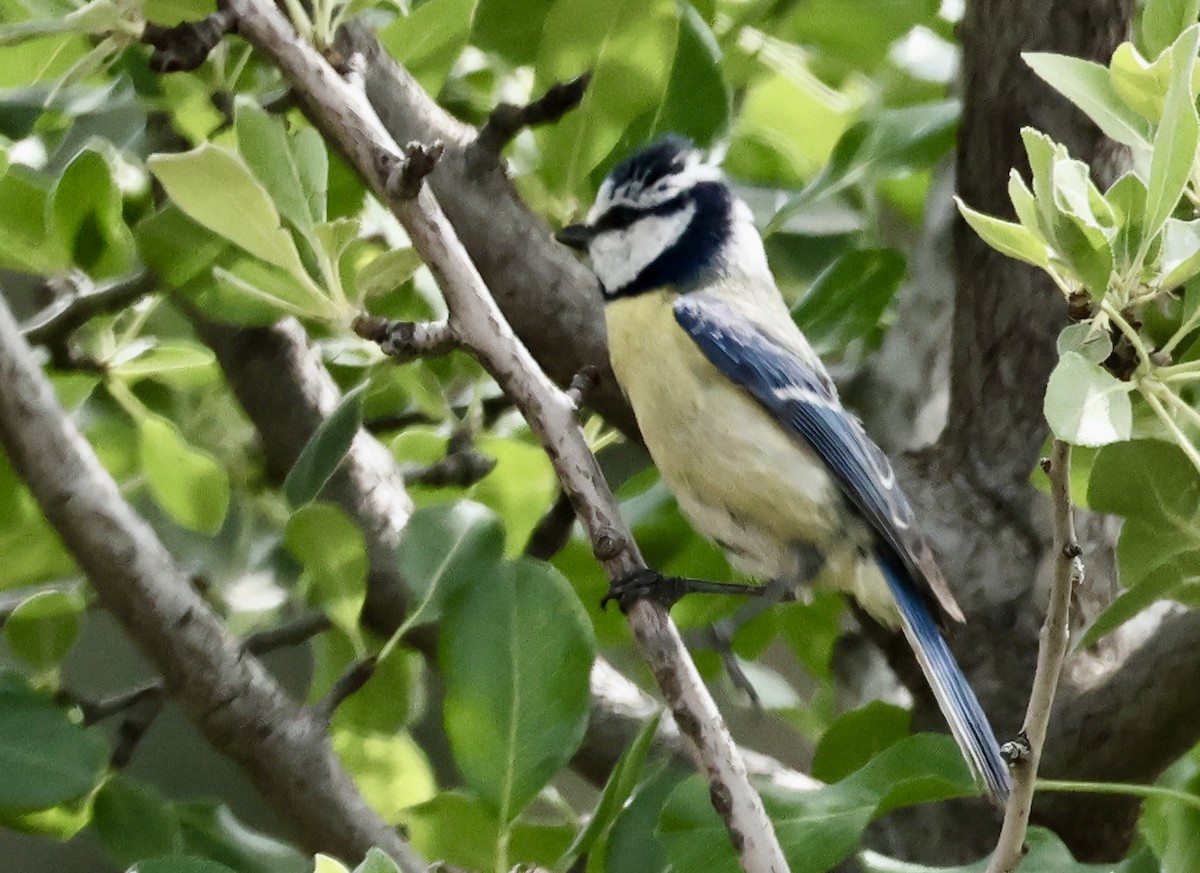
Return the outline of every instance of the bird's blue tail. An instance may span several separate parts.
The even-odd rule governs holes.
[[[903,629],[954,737],[977,780],[982,783],[995,802],[1003,806],[1011,790],[1011,780],[1007,764],[1000,755],[998,744],[991,726],[977,699],[940,632],[930,611],[903,571],[881,556],[878,562],[899,608]]]

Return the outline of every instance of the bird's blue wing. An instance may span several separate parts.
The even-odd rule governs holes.
[[[681,296],[674,308],[676,320],[705,356],[722,374],[752,395],[785,429],[808,444],[822,460],[848,500],[869,523],[881,545],[898,558],[915,585],[947,614],[961,622],[962,616],[942,578],[928,546],[914,527],[914,515],[908,500],[897,485],[894,472],[885,454],[865,433],[856,418],[843,409],[828,375],[816,359],[809,360],[788,348],[719,299],[699,292]]]
[[[677,322],[719,372],[749,393],[789,432],[806,443],[822,460],[848,500],[870,524],[876,536],[876,561],[896,602],[903,630],[970,767],[995,800],[1003,805],[1011,787],[1010,778],[990,724],[937,627],[938,608],[961,622],[962,614],[946,586],[929,547],[913,526],[913,512],[883,451],[865,434],[857,420],[843,409],[832,384],[819,361],[806,350],[791,349],[717,298],[694,292],[679,299],[674,308]]]

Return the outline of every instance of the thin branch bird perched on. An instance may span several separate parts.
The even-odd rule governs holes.
[[[886,457],[841,404],[831,378],[792,319],[774,281],[748,207],[733,195],[720,168],[705,162],[687,140],[668,136],[634,155],[607,175],[585,222],[562,229],[558,241],[587,252],[603,289],[612,367],[633,408],[649,452],[691,523],[725,550],[734,565],[760,580],[797,575],[805,549],[815,549],[826,558],[826,575],[885,626],[903,630],[972,771],[994,799],[1002,803],[1010,791],[1010,777],[991,726],[938,629],[949,620],[964,621]],[[643,570],[618,581],[610,594],[625,609],[644,596],[669,604],[691,591],[746,592],[748,587],[674,577]]]

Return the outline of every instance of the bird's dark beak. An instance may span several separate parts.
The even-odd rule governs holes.
[[[557,241],[569,247],[582,251],[587,251],[589,243],[595,235],[594,229],[585,224],[574,224],[562,228],[555,236]]]

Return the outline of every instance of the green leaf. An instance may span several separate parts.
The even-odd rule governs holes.
[[[304,580],[307,584],[310,602],[328,615],[333,624],[353,639],[358,639],[358,617],[364,600],[368,561],[363,534],[339,507],[330,504],[310,503],[295,511],[288,521],[283,541],[288,550],[304,568]]]
[[[214,267],[212,274],[217,286],[217,291],[207,290],[198,296],[197,302],[211,318],[235,323],[270,324],[285,314],[302,318],[337,322],[343,313],[313,285],[297,281],[285,271],[264,262],[248,258],[233,261],[229,268]]]
[[[1009,178],[1008,192],[1016,214],[1022,226],[1038,239],[1043,241],[1039,218],[1037,202],[1025,182],[1016,169],[1011,169]]]
[[[408,649],[396,648],[385,656],[379,657],[366,684],[337,707],[332,720],[333,730],[347,730],[363,736],[376,733],[395,734],[402,730],[421,709],[425,693],[423,665],[419,655]],[[314,677],[310,689],[310,700],[317,700],[342,676],[354,658],[352,642],[340,635],[330,633],[322,636],[322,643],[314,648]]]
[[[540,446],[524,439],[483,435],[477,441],[477,447],[484,455],[497,461],[494,470],[469,490],[471,498],[494,509],[501,519],[507,532],[507,551],[511,556],[521,554],[533,530],[553,502],[558,492],[558,481],[548,458]]]
[[[362,403],[367,382],[363,382],[345,394],[338,405],[313,433],[288,473],[282,491],[292,507],[300,507],[315,499],[341,463],[348,451],[362,423]]]
[[[140,442],[140,454],[147,482],[154,497],[175,521],[184,527],[204,533],[215,534],[223,524],[230,503],[230,486],[228,474],[212,455],[188,444],[173,422],[160,416],[147,413],[137,419]]]
[[[1168,218],[1163,230],[1159,270],[1163,276],[1158,283],[1164,290],[1180,286],[1190,279],[1200,273],[1200,220],[1184,221]]]
[[[388,855],[378,848],[372,847],[368,852],[363,862],[354,869],[353,873],[401,873],[400,868]]]
[[[1117,47],[1110,62],[1110,76],[1114,89],[1123,101],[1143,117],[1154,123],[1159,122],[1162,117],[1164,103],[1171,78],[1172,52],[1165,52],[1152,64],[1144,58],[1131,43],[1125,42]]]
[[[1123,591],[1097,615],[1074,644],[1075,650],[1085,650],[1159,600],[1172,598],[1175,591],[1182,586],[1200,584],[1200,572],[1182,576],[1180,566],[1172,564],[1159,567],[1147,574],[1134,585]],[[1197,571],[1200,567],[1192,567]]]
[[[672,132],[689,137],[701,146],[707,146],[726,130],[729,124],[732,97],[721,68],[722,53],[717,41],[707,24],[689,3],[681,3],[677,42],[670,74],[664,95],[649,136]]]
[[[534,62],[547,15],[554,4],[553,0],[477,0],[471,27],[471,40],[474,45],[486,51],[496,53],[515,66],[528,65]]]
[[[812,765],[812,773],[815,778],[828,783],[840,781],[867,764],[874,756],[907,736],[911,716],[908,710],[880,701],[872,701],[866,705],[843,715],[826,730],[815,752]]]
[[[388,249],[373,259],[356,272],[354,281],[356,305],[362,306],[372,297],[392,291],[411,278],[423,263],[413,248]]]
[[[107,745],[102,736],[86,730],[73,721],[49,699],[33,691],[21,677],[12,672],[0,672],[0,771],[5,775],[0,781],[0,812],[8,813],[44,810],[82,797],[92,791],[107,764]]]
[[[894,249],[853,249],[841,255],[818,276],[793,310],[793,316],[820,354],[839,352],[856,339],[869,338],[877,340],[881,332],[880,321],[905,276],[906,263],[902,254]]]
[[[85,605],[81,596],[53,590],[36,593],[18,604],[3,624],[5,640],[11,652],[38,670],[46,670],[58,667],[78,637]]]
[[[179,821],[172,805],[153,787],[133,780],[121,774],[116,774],[107,780],[93,798],[91,824],[109,859],[115,864],[124,868],[142,859],[175,854],[183,850],[183,842]]]
[[[1043,828],[1031,826],[1026,834],[1025,848],[1020,861],[1020,873],[1140,873],[1149,873],[1145,869],[1137,867],[1132,857],[1119,864],[1087,864],[1076,862],[1070,851],[1055,834]],[[856,859],[860,873],[983,873],[985,861],[954,867],[930,866],[888,858],[876,852],[868,850],[860,853]]]
[[[1107,446],[1094,459],[1088,494],[1088,504],[1094,511],[1119,515],[1129,519],[1164,520],[1183,529],[1193,526],[1195,517],[1200,510],[1200,485],[1185,454],[1175,444],[1154,440],[1139,440]],[[1194,535],[1200,542],[1200,528]]]
[[[119,356],[108,362],[107,374],[131,384],[146,378],[150,378],[168,385],[182,388],[195,386],[209,382],[217,375],[215,356],[211,349],[193,341],[181,339],[156,340],[147,345],[131,346],[132,356]]]
[[[195,801],[173,803],[183,835],[185,853],[201,855],[225,865],[240,873],[309,873],[312,866],[311,860],[299,852],[290,844],[259,830],[254,829],[236,817],[226,804],[215,801]]]
[[[284,270],[294,278],[309,281],[292,237],[281,226],[281,217],[267,190],[240,157],[206,142],[187,153],[153,155],[148,160],[148,165],[174,203],[192,219],[250,254]]]
[[[785,791],[767,787],[762,795],[792,873],[824,873],[848,857],[857,848],[867,825],[873,818],[904,806],[951,797],[970,796],[975,790],[969,773],[951,738],[941,735],[920,734],[897,742],[847,778],[814,791]],[[660,819],[660,833],[674,869],[735,873],[739,868],[725,828],[713,809],[705,785],[693,776],[670,796]]]
[[[417,601],[405,622],[413,627],[439,620],[447,602],[463,586],[469,583],[483,586],[498,569],[505,542],[503,524],[490,509],[469,500],[420,508],[414,512],[404,530],[397,548],[398,570]]]
[[[1200,34],[1200,25],[1193,25],[1180,35],[1172,49],[1173,57],[1170,85],[1168,89],[1161,122],[1155,137],[1149,176],[1145,225],[1146,238],[1155,237],[1182,197],[1195,159],[1200,130],[1200,121],[1197,117],[1192,77]]]
[[[825,165],[807,185],[780,210],[768,226],[768,232],[784,227],[789,218],[814,204],[854,186],[867,184],[884,177],[909,173],[931,166],[952,148],[962,108],[957,100],[944,100],[913,106],[882,110],[870,114],[850,126],[838,139]]]
[[[441,90],[451,69],[467,43],[475,0],[429,0],[417,6],[408,16],[399,18],[379,31],[378,36],[385,49],[413,75],[427,93],[436,94]]]
[[[777,29],[778,35],[799,44],[817,47],[822,59],[833,58],[846,68],[860,74],[884,62],[893,44],[915,26],[924,24],[932,26],[937,16],[937,3],[932,0],[857,0],[852,5],[833,0],[807,0]]]
[[[165,285],[176,287],[183,286],[209,268],[228,246],[226,240],[190,219],[174,204],[169,203],[138,223],[134,230],[139,256]]]
[[[128,873],[238,873],[223,864],[198,856],[187,856],[180,855],[141,861],[129,868]]]
[[[196,22],[215,12],[217,7],[215,0],[142,0],[138,8],[148,21],[166,27],[173,27],[185,22]]]
[[[437,794],[437,786],[432,767],[420,746],[406,733],[362,732],[346,729],[335,729],[332,734],[332,745],[339,758],[352,775],[356,786],[372,809],[388,824],[398,824],[404,819],[404,810],[429,800]]]
[[[1119,231],[1113,245],[1115,262],[1118,270],[1122,272],[1135,262],[1145,239],[1143,226],[1147,191],[1144,183],[1133,172],[1124,174],[1113,183],[1105,194],[1105,198],[1113,210]]]
[[[1122,583],[1127,589],[1097,617],[1077,645],[1088,646],[1158,599],[1178,597],[1182,590],[1200,584],[1200,483],[1189,460],[1177,445],[1154,440],[1141,440],[1102,447],[1092,464],[1087,503],[1093,510],[1125,516],[1118,547]]]
[[[87,148],[74,157],[58,178],[51,195],[52,225],[63,247],[71,253],[73,262],[96,279],[126,273],[132,267],[134,246],[133,235],[124,221],[122,196],[113,177],[113,171],[107,158],[94,148]]]
[[[318,853],[314,858],[315,864],[313,873],[352,873],[347,867],[335,859],[326,855]]]
[[[510,823],[570,758],[580,743],[588,720],[589,679],[595,648],[591,624],[566,580],[551,566],[524,559],[500,565],[492,576],[465,590],[446,612],[439,640],[439,660],[446,679],[445,724],[455,758],[466,782],[497,809],[501,823]]]
[[[250,98],[239,96],[236,102],[234,127],[240,155],[256,179],[260,181],[283,217],[315,246],[314,226],[325,221],[328,171],[328,161],[322,138],[312,127],[303,126],[289,137],[281,117],[268,113]]]
[[[996,250],[1005,255],[1038,267],[1046,267],[1049,263],[1049,254],[1046,244],[1022,225],[995,218],[972,209],[955,196],[955,201],[961,214],[970,226],[983,241]]]
[[[1107,332],[1095,329],[1095,325],[1091,323],[1070,324],[1060,332],[1056,345],[1056,350],[1060,357],[1068,352],[1077,353],[1094,363],[1100,364],[1110,356],[1113,350],[1112,338]]]
[[[0,180],[0,202],[5,205],[0,211],[0,266],[41,275],[53,275],[67,269],[72,261],[70,252],[60,243],[58,235],[53,233],[48,221],[51,201],[43,180],[27,168],[20,166],[10,166]]]
[[[1106,295],[1115,265],[1113,249],[1106,235],[1098,229],[1087,226],[1085,222],[1064,212],[1055,212],[1052,221],[1052,235],[1057,257],[1055,263],[1082,284],[1093,299],[1100,300]]]
[[[604,845],[604,873],[666,873],[675,869],[670,866],[664,845],[656,832],[658,818],[668,798],[689,773],[679,767],[666,766],[640,786],[617,818]]]
[[[1148,0],[1144,7],[1140,29],[1142,44],[1149,56],[1156,56],[1171,45],[1188,26],[1196,23],[1200,12],[1200,0]]]
[[[551,192],[577,196],[586,176],[603,163],[637,119],[661,104],[670,72],[662,59],[672,55],[677,41],[677,10],[671,0],[616,0],[610,3],[596,3],[591,0],[556,0],[546,19],[537,60],[538,87],[543,89],[553,82],[569,79],[590,68],[594,73],[580,106],[556,123],[537,131],[543,158],[541,179]]]
[[[1077,352],[1066,352],[1050,376],[1045,396],[1044,411],[1048,423],[1057,437],[1071,443],[1084,446],[1100,446],[1130,438],[1132,427],[1132,409],[1129,394],[1133,386],[1119,380]]]
[[[554,865],[555,873],[569,873],[579,858],[591,852],[592,848],[610,829],[636,789],[641,778],[646,759],[661,718],[661,712],[651,717],[639,730],[612,770],[594,810],[585,827],[580,830],[570,846]]]
[[[1021,56],[1037,75],[1061,93],[1084,112],[1112,140],[1133,147],[1150,148],[1151,125],[1119,97],[1110,78],[1108,69],[1096,63],[1079,58],[1047,53],[1027,52]]]
[[[494,857],[499,825],[492,810],[479,800],[459,791],[443,791],[431,800],[411,810],[406,819],[405,827],[414,848],[424,856],[434,858],[468,869],[493,869],[495,862]]]

